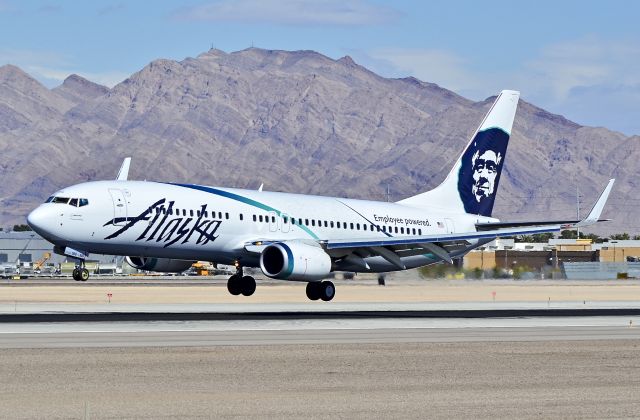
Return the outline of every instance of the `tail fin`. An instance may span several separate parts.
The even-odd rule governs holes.
[[[415,207],[435,207],[442,208],[448,211],[481,215],[489,217],[491,215],[515,115],[520,92],[507,90],[503,90],[499,95],[474,135],[442,184],[430,191],[412,196],[397,203]]]

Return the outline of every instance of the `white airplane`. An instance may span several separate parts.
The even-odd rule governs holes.
[[[597,222],[613,185],[611,180],[587,217],[582,220],[504,223],[492,217],[492,210],[520,93],[504,90],[500,94],[445,180],[437,188],[394,203],[215,187],[188,184],[128,181],[130,158],[126,158],[116,180],[83,183],[59,190],[28,215],[27,223],[39,234],[54,244],[54,252],[80,259],[82,263],[74,272],[75,280],[87,280],[90,274],[83,266],[89,253],[127,256],[126,261],[134,267],[149,271],[182,272],[199,260],[234,265],[238,271],[228,279],[228,291],[234,295],[252,295],[256,287],[255,278],[243,275],[243,267],[259,267],[266,276],[276,279],[307,282],[306,293],[309,299],[331,301],[336,293],[332,281],[322,281],[334,271],[370,272],[378,273],[415,268],[456,258],[499,237],[557,231],[591,225]]]

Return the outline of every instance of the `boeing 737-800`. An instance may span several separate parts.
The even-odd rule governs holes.
[[[306,292],[309,299],[330,301],[336,295],[333,282],[325,280],[333,271],[369,272],[377,273],[409,269],[441,262],[449,262],[499,237],[557,231],[562,228],[583,227],[597,222],[613,184],[611,180],[587,217],[582,220],[504,223],[491,216],[519,97],[519,91],[502,91],[446,178],[437,188],[394,203],[204,186],[190,184],[128,181],[130,157],[125,160],[116,180],[84,183],[61,189],[28,215],[27,222],[35,231],[54,244],[54,251],[83,261],[74,272],[75,280],[85,280],[90,276],[83,263],[90,253],[126,256],[129,264],[143,270],[166,272],[182,272],[199,260],[234,265],[238,272],[228,279],[228,291],[235,295],[252,295],[256,287],[255,278],[243,274],[243,267],[259,267],[266,276],[276,279],[307,282]]]

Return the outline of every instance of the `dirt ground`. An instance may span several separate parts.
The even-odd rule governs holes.
[[[483,281],[461,280],[424,281],[398,282],[380,286],[372,282],[352,284],[347,281],[335,281],[337,291],[334,302],[473,302],[494,301],[498,302],[597,301],[640,301],[640,281],[521,281],[503,280]],[[108,285],[101,285],[99,279],[89,284],[78,284],[16,287],[0,284],[0,303],[8,304],[21,303],[106,303],[109,292],[113,303],[232,303],[236,302],[253,303],[282,303],[307,302],[305,295],[305,283],[259,283],[256,292],[252,297],[230,296],[223,281],[218,281],[209,286],[184,285],[180,286]]]
[[[157,419],[168,418],[285,418],[331,419],[410,418],[636,418],[640,412],[640,342],[634,340],[576,342],[483,343],[316,345],[287,345],[193,348],[40,349],[0,350],[0,418],[24,419],[41,418],[55,419],[82,418],[108,419],[125,418]]]

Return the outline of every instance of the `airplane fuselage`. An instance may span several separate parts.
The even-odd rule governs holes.
[[[239,263],[249,267],[259,267],[259,253],[246,251],[248,242],[294,240],[320,242],[334,239],[408,237],[473,231],[476,223],[497,219],[465,214],[452,214],[436,209],[426,210],[393,203],[262,191],[137,181],[97,181],[75,185],[59,191],[29,216],[41,235],[58,246],[84,250],[90,253],[210,261],[225,264]],[[343,262],[332,268],[338,270],[384,272],[399,269],[381,257],[373,256],[366,259],[369,270]],[[409,269],[441,260],[429,253],[403,257],[403,264]],[[452,256],[461,255],[478,246],[479,241],[470,241],[467,245],[452,252]],[[338,250],[331,257],[340,257]]]

